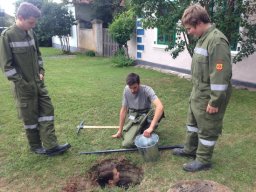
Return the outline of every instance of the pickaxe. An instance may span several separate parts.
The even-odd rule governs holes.
[[[88,128],[92,129],[90,128],[94,129],[109,128],[116,129],[120,127],[118,126],[92,126],[84,125],[84,121],[80,121],[82,122],[77,126],[77,136],[79,134],[80,130],[80,129],[84,129]]]

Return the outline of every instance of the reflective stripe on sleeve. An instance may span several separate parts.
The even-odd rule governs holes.
[[[24,125],[24,128],[27,129],[33,129],[37,128],[38,124],[33,124],[35,125]]]
[[[226,91],[228,87],[228,85],[226,84],[211,84],[211,90],[214,91]]]
[[[216,143],[216,141],[212,141],[201,139],[199,139],[199,140],[202,144],[206,146],[210,146],[210,147],[215,145]]]
[[[12,69],[10,70],[5,72],[5,75],[8,77],[12,76],[17,73],[16,69]]]
[[[187,130],[191,132],[198,132],[198,128],[196,127],[191,126],[187,126]]]
[[[12,42],[8,43],[10,44],[10,47],[15,48],[20,48],[24,47],[35,46],[35,42],[34,39],[32,39],[29,41],[16,42]]]
[[[202,48],[195,47],[197,48],[194,49],[194,53],[196,53],[204,56],[208,56],[208,51],[206,49]]]
[[[47,121],[53,121],[54,120],[54,116],[42,116],[44,117],[39,117],[38,120],[38,122]]]

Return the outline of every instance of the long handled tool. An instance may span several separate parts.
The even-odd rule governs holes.
[[[138,149],[136,148],[131,148],[127,149],[121,149],[105,150],[99,151],[85,152],[81,152],[78,154],[103,154],[110,153],[119,152],[123,152],[138,151]],[[158,149],[161,150],[171,149],[178,148],[183,148],[184,146],[185,145],[177,144],[179,145],[165,146],[159,146]]]
[[[107,128],[116,129],[120,127],[118,126],[94,126],[84,125],[84,121],[80,121],[82,122],[77,126],[77,131],[76,131],[78,135],[80,131],[82,129],[96,129]]]

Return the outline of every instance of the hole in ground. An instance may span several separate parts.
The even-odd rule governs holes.
[[[70,178],[67,182],[65,186],[62,190],[64,192],[90,191],[95,191],[99,187],[108,187],[117,186],[122,188],[127,189],[131,186],[134,186],[140,184],[142,180],[144,175],[143,170],[126,159],[122,158],[123,159],[107,159],[103,160],[92,166],[92,168],[83,176],[77,176]],[[113,179],[113,169],[115,169],[119,174],[118,180]],[[112,182],[114,180],[117,182]]]

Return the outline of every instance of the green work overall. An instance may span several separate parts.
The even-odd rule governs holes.
[[[20,115],[23,120],[29,145],[32,150],[44,146],[47,150],[57,146],[57,139],[55,135],[54,124],[54,109],[43,80],[39,80],[39,74],[44,74],[43,63],[35,35],[32,30],[27,32],[24,31],[14,25],[2,32],[0,40],[0,61],[3,71],[8,79],[14,83],[16,100]]]
[[[136,136],[139,134],[143,133],[150,125],[150,123],[152,120],[154,116],[154,109],[150,109],[140,110],[129,109],[127,119],[126,117],[126,122],[122,132],[123,137],[122,146],[128,148],[136,147],[135,146],[134,141]]]
[[[222,131],[223,120],[225,111],[231,94],[231,84],[230,82],[232,74],[229,44],[227,38],[213,25],[206,33],[201,36],[197,43],[192,60],[192,67],[191,67],[193,87],[189,101],[189,106],[187,120],[187,133],[184,151],[191,154],[196,154],[196,160],[197,160],[203,163],[209,163],[211,160],[214,147],[218,138]],[[218,113],[212,114],[207,113],[206,110],[208,104],[214,107],[218,107]]]

